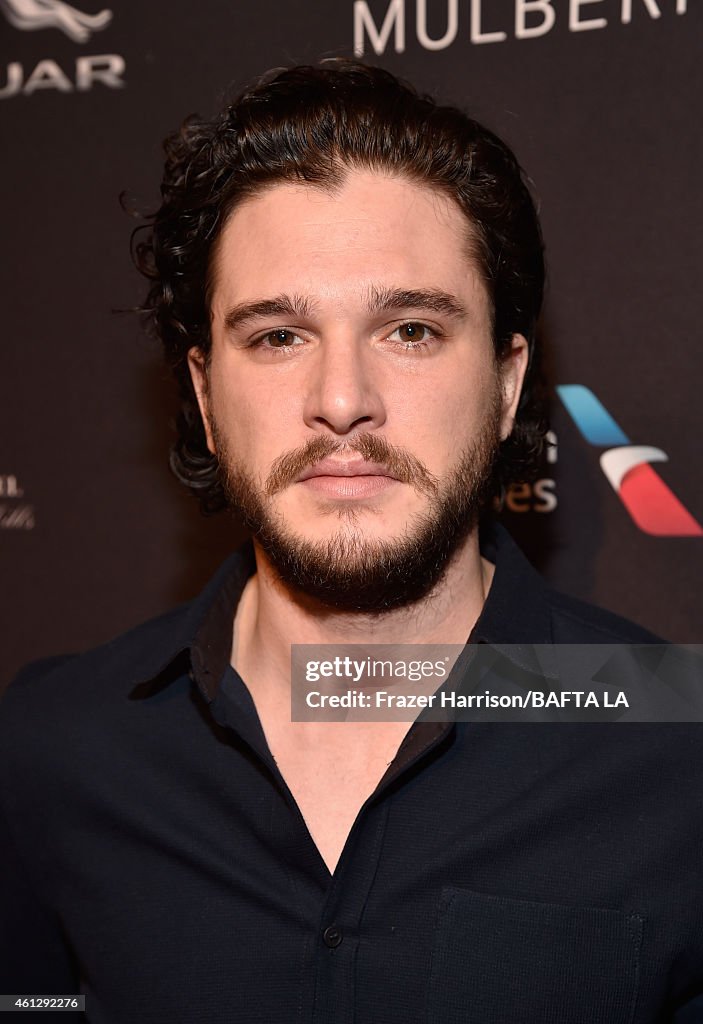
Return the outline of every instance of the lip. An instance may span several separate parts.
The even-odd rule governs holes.
[[[302,482],[320,477],[331,478],[377,477],[384,477],[389,480],[397,479],[385,466],[361,459],[347,460],[325,459],[305,470],[299,475],[296,482]]]
[[[324,498],[336,501],[358,500],[369,499],[379,496],[398,483],[396,479],[383,475],[352,475],[342,476],[318,475],[310,477],[300,483],[302,487]]]

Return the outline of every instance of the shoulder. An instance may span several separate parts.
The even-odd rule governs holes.
[[[661,639],[646,629],[614,613],[562,593],[552,588],[533,566],[501,523],[487,520],[481,533],[482,553],[495,563],[496,569],[482,617],[488,639],[500,636],[501,642],[522,643],[554,643],[558,644],[661,643]]]
[[[105,643],[81,654],[68,654],[40,659],[25,666],[10,683],[0,699],[0,750],[16,744],[33,729],[57,728],[60,722],[79,712],[84,715],[99,706],[108,707],[113,699],[125,698],[137,683],[152,677],[180,652],[186,640],[190,605],[183,605],[148,621]]]
[[[619,615],[597,606],[548,588],[546,596],[549,607],[552,627],[552,639],[554,643],[587,643],[660,644],[664,641],[643,627]]]
[[[167,698],[158,705],[159,726],[170,716],[177,718],[192,689],[181,652],[188,647],[185,628],[188,624],[188,605],[147,622],[83,654],[49,658],[29,664],[14,678],[0,700],[0,806],[17,829],[31,829],[31,813],[52,818],[51,806],[67,802],[88,806],[98,793],[106,793],[119,772],[132,770],[132,766],[153,755],[156,718],[149,701],[140,699],[141,684],[159,678],[158,692]]]
[[[64,694],[75,693],[83,697],[99,684],[106,686],[143,682],[153,678],[182,651],[189,647],[202,623],[211,613],[213,606],[222,601],[232,609],[246,581],[255,568],[252,545],[246,545],[231,554],[219,567],[200,593],[191,600],[142,623],[113,639],[82,654],[45,658],[31,663],[19,672],[7,689],[0,704],[0,710],[17,700],[30,699],[29,694],[45,695],[60,687]]]
[[[546,596],[552,622],[552,635],[554,643],[664,643],[662,639],[643,627],[613,612],[547,587]]]
[[[251,570],[249,555],[243,550],[233,554],[222,564],[195,599],[147,621],[86,653],[42,659],[27,666],[12,681],[0,700],[0,760],[10,756],[22,757],[22,744],[26,743],[35,755],[42,743],[58,748],[63,740],[67,746],[85,749],[92,738],[122,730],[126,736],[134,723],[134,713],[138,700],[153,682],[173,683],[176,678],[187,678],[184,662],[203,623],[210,615],[215,604],[229,599],[232,588],[236,591]]]

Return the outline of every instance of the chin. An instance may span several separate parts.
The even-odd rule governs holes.
[[[282,582],[305,597],[337,610],[376,613],[414,604],[426,598],[442,581],[450,564],[471,533],[491,493],[491,474],[499,443],[497,415],[485,423],[484,431],[464,452],[442,486],[426,496],[420,487],[394,487],[371,498],[331,500],[297,490],[287,477],[301,471],[299,452],[291,465],[284,465],[279,488],[257,487],[251,477],[228,458],[226,448],[219,441],[217,448],[225,489],[231,505],[250,528],[259,547]],[[306,451],[304,461],[313,462],[310,452]],[[313,452],[318,458],[329,453]]]
[[[270,566],[284,585],[307,600],[341,612],[377,614],[412,605],[425,599],[441,582],[452,559],[471,529],[472,521],[465,519],[461,529],[443,530],[434,518],[426,516],[416,518],[402,535],[371,535],[367,530],[350,526],[330,531],[326,536],[318,538],[265,528],[255,535],[256,542],[265,553]]]

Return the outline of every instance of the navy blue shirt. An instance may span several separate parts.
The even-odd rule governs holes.
[[[331,876],[269,751],[249,689],[229,665],[233,613],[254,563],[248,551],[232,556],[197,600],[84,655],[30,665],[8,690],[0,706],[0,993],[86,993],[86,1019],[93,1024],[142,1022],[304,1024],[643,1024],[677,1019],[700,1020],[692,1001],[703,992],[703,751],[700,725],[443,723],[415,722],[381,782],[361,810]],[[637,642],[654,638],[621,619],[551,591],[500,529],[483,552],[497,563],[494,581],[471,639],[504,644]]]

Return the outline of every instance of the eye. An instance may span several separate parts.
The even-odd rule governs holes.
[[[290,348],[304,343],[302,339],[292,331],[287,329],[277,329],[269,332],[257,339],[257,343],[272,348]]]
[[[389,340],[400,342],[404,347],[409,348],[419,347],[433,340],[437,337],[437,333],[426,325],[420,322],[408,322],[396,328],[389,336]]]

